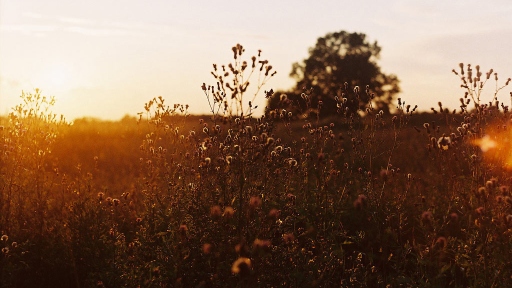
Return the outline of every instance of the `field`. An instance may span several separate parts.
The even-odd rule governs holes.
[[[83,118],[70,124],[51,113],[52,101],[38,92],[22,94],[22,104],[0,122],[0,247],[0,287],[508,287],[512,286],[512,196],[510,192],[510,111],[499,103],[479,104],[479,90],[468,89],[471,93],[462,99],[462,107],[451,112],[440,105],[430,113],[419,113],[399,99],[394,114],[384,114],[368,105],[365,116],[343,113],[324,119],[316,116],[300,117],[281,109],[270,111],[263,117],[244,116],[235,108],[228,114],[217,113],[201,116],[188,115],[186,105],[168,105],[163,98],[152,99],[140,115],[112,122]]]

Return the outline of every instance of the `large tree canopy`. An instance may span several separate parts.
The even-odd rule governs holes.
[[[286,102],[289,109],[300,109],[302,113],[307,108],[316,108],[319,100],[323,103],[319,113],[325,115],[329,115],[339,112],[337,100],[344,94],[347,99],[346,106],[350,112],[355,113],[371,101],[378,108],[388,112],[391,101],[400,90],[398,84],[399,80],[395,75],[382,73],[377,63],[381,49],[377,42],[369,43],[366,39],[366,35],[361,33],[350,33],[342,31],[334,33],[330,33],[318,39],[316,45],[309,49],[309,57],[301,62],[293,64],[290,76],[297,81],[296,86],[289,91],[284,91],[274,94],[269,100],[267,109],[284,108],[282,93],[287,93]],[[347,90],[353,90],[357,86],[362,87],[357,96]],[[365,92],[367,86],[373,94],[374,98]],[[307,97],[300,97],[305,90],[309,91]]]

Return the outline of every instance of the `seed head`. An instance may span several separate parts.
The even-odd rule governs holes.
[[[222,214],[221,207],[219,205],[215,205],[210,208],[210,213],[211,217],[215,219],[219,218]]]
[[[203,244],[202,250],[204,254],[210,254],[213,248],[213,245],[209,243],[204,243],[206,244]]]
[[[179,233],[183,236],[185,236],[188,230],[188,228],[186,224],[181,224],[179,227]]]
[[[224,211],[223,216],[228,219],[232,218],[235,212],[233,208],[229,206],[228,206],[224,208]]]
[[[256,238],[253,243],[253,245],[254,249],[259,250],[266,250],[271,247],[272,244],[270,240],[265,240]]]
[[[248,258],[244,257],[240,257],[234,262],[231,269],[232,273],[236,274],[240,274],[242,276],[246,276],[250,273],[251,265],[251,260]]]
[[[295,239],[294,235],[292,234],[294,233],[285,233],[287,234],[283,234],[283,241],[287,244],[292,243]]]
[[[442,249],[446,248],[447,244],[447,240],[446,238],[441,236],[442,237],[438,237],[435,243],[435,247]]]
[[[426,211],[422,213],[421,218],[422,222],[425,224],[431,224],[433,219],[433,215],[432,212],[428,211]]]
[[[451,144],[451,140],[450,137],[445,136],[441,136],[437,141],[437,144],[438,148],[443,150],[447,150]]]
[[[269,211],[268,217],[272,219],[278,219],[281,211],[277,209],[274,208]]]
[[[508,226],[510,226],[508,227],[512,226],[512,215],[510,214],[509,214],[505,217],[505,221],[507,225]]]
[[[253,196],[250,198],[249,205],[251,209],[255,209],[261,206],[262,202],[260,197],[256,196]]]

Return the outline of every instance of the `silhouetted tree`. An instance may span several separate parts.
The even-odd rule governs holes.
[[[286,108],[293,110],[298,110],[302,113],[318,108],[318,100],[322,101],[321,108],[318,112],[322,115],[330,115],[340,112],[340,101],[345,101],[342,106],[345,111],[355,113],[372,100],[375,107],[389,113],[389,106],[393,98],[400,90],[398,85],[399,81],[395,75],[382,73],[377,63],[381,49],[377,42],[369,43],[366,39],[366,35],[361,33],[350,33],[341,31],[334,33],[330,33],[318,39],[316,45],[309,49],[309,57],[300,63],[294,63],[290,74],[297,82],[296,86],[289,91],[280,91],[273,94],[268,100],[267,109]],[[356,86],[360,86],[359,91],[355,91]]]

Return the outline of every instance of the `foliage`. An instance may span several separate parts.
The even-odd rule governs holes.
[[[383,73],[377,63],[380,55],[381,48],[376,42],[372,43],[368,42],[365,34],[342,31],[333,33],[329,33],[323,37],[318,38],[316,45],[309,49],[309,57],[300,63],[294,63],[290,75],[298,82],[292,90],[277,94],[269,100],[268,109],[279,108],[280,95],[284,93],[290,101],[284,108],[303,112],[309,109],[316,111],[318,101],[324,102],[322,109],[316,112],[324,116],[334,115],[339,112],[339,99],[347,98],[344,109],[348,109],[350,113],[354,113],[372,102],[375,107],[389,115],[389,106],[396,95],[400,90],[398,84],[399,80],[395,75]],[[367,85],[372,90],[371,94],[359,93],[351,97],[346,97],[349,88],[362,87]],[[302,95],[306,89],[311,93],[306,93],[313,97],[311,107],[307,106]]]

